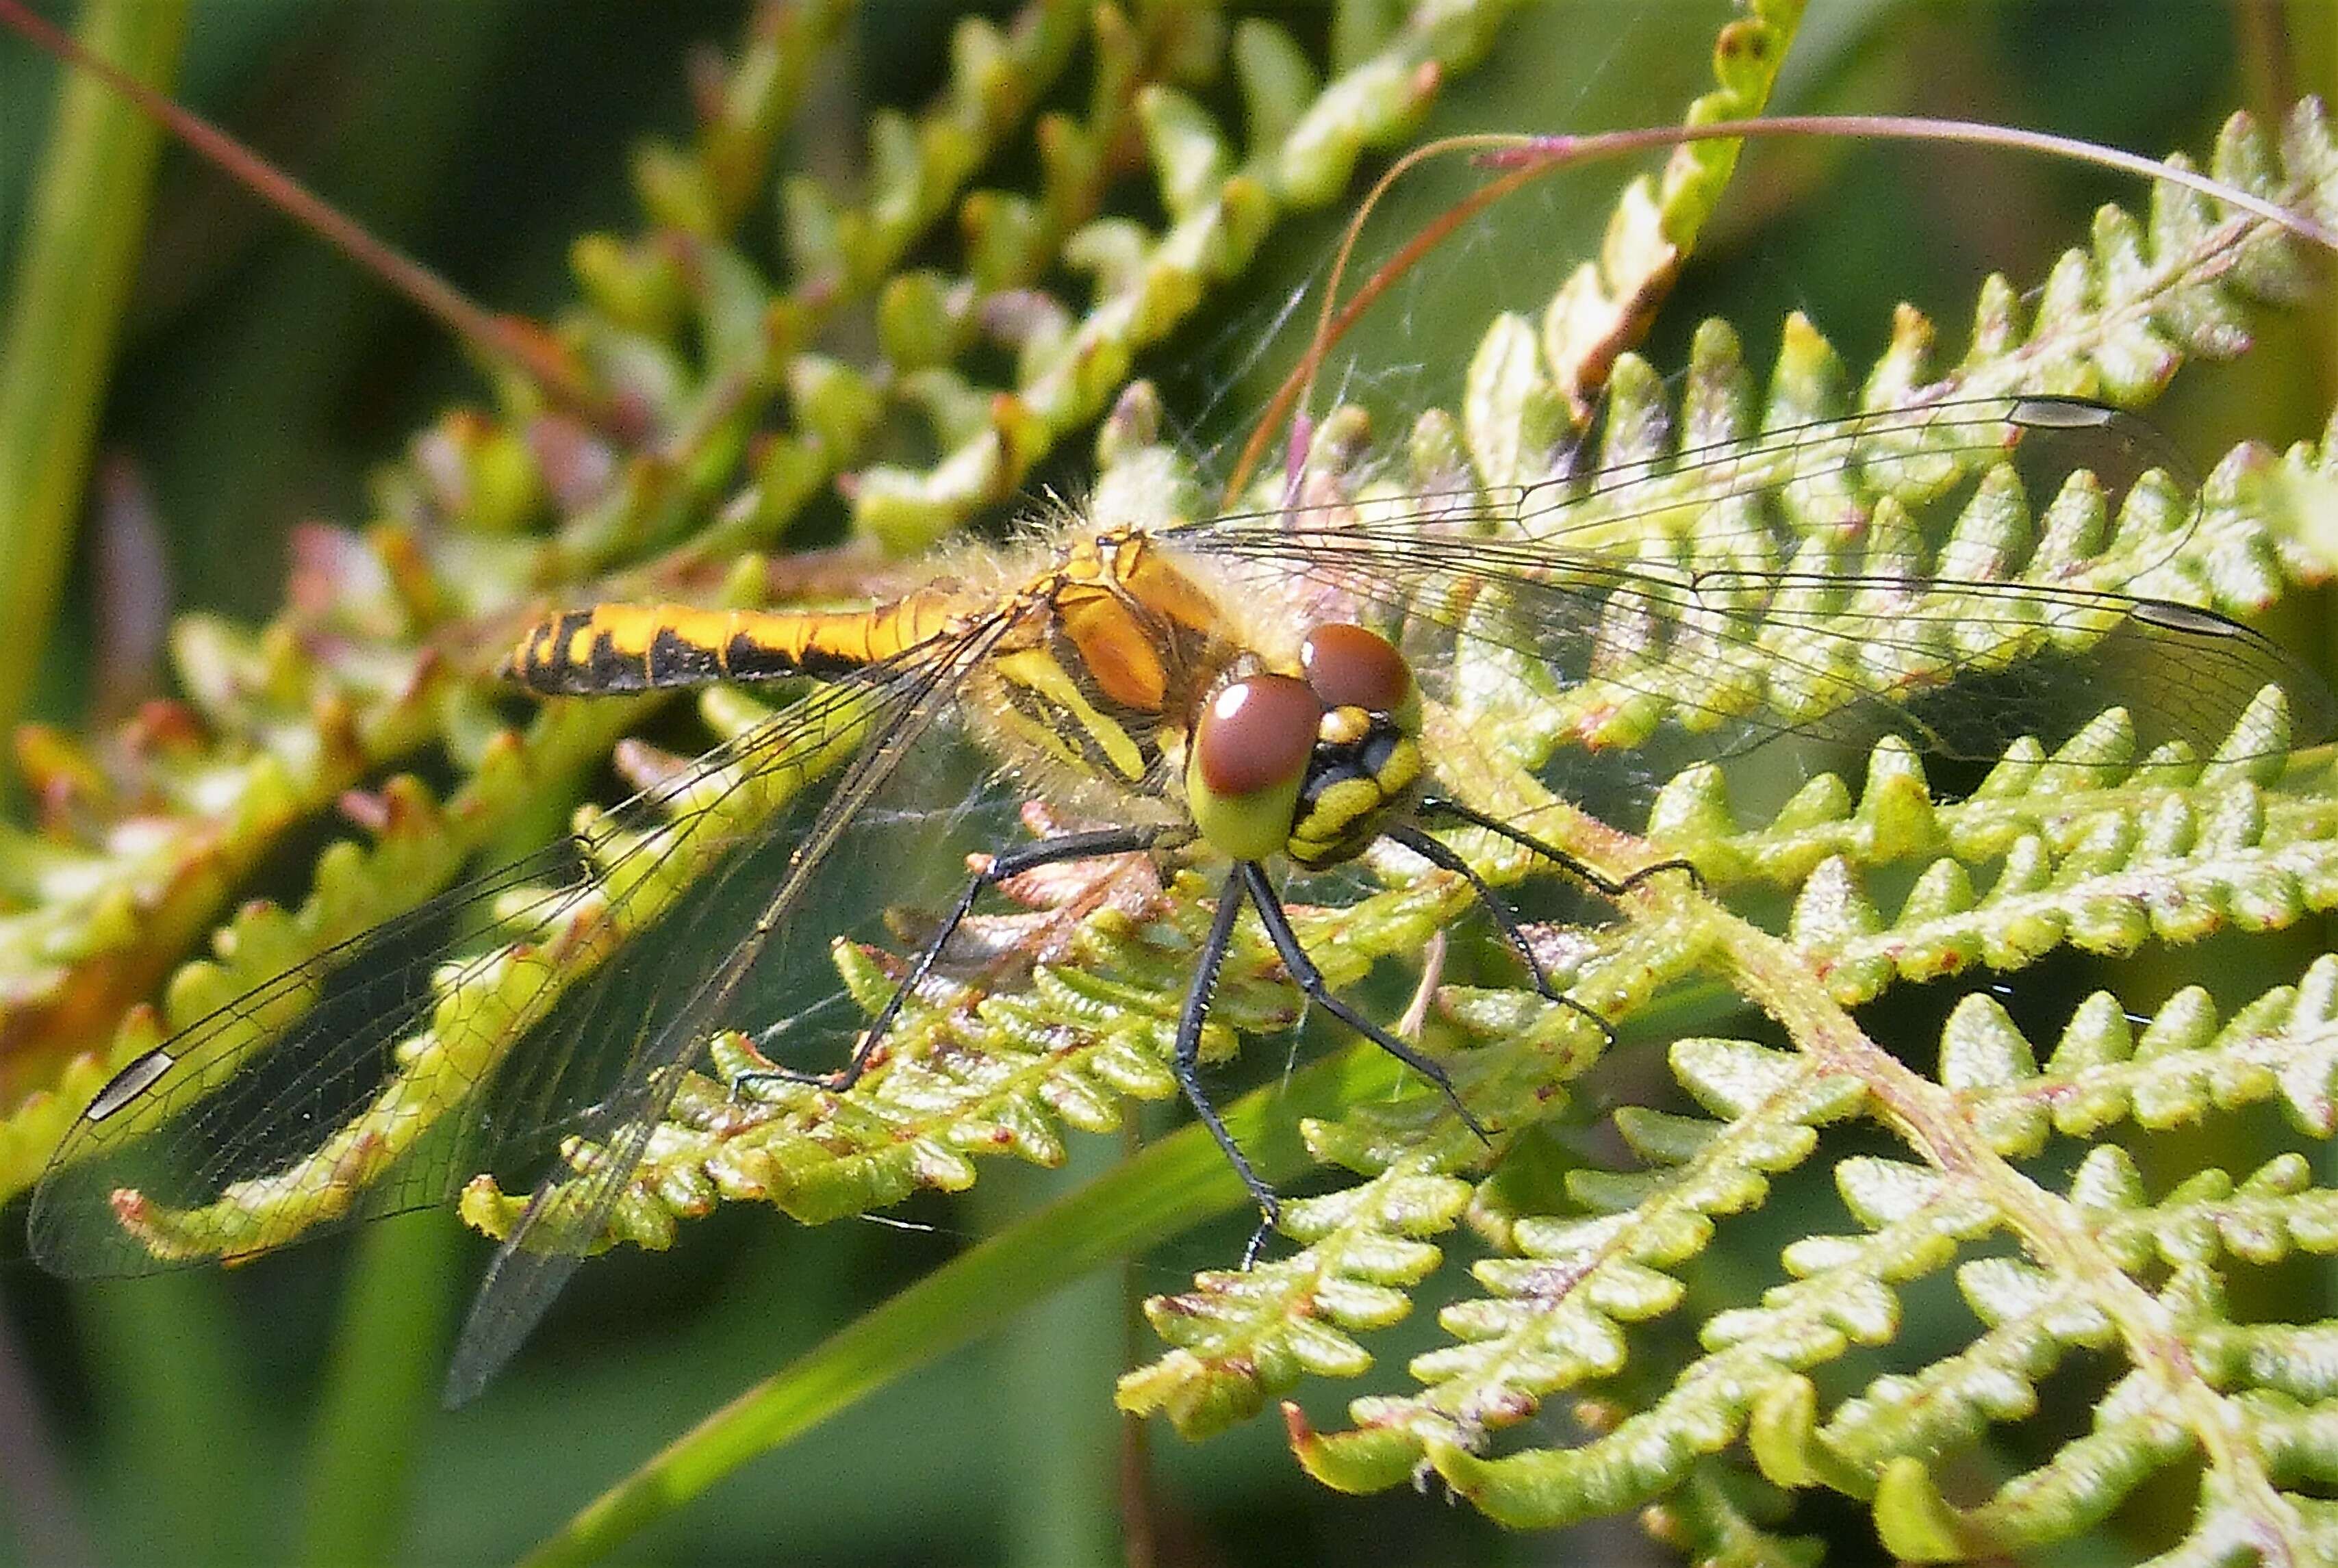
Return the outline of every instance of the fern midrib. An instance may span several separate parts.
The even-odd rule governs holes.
[[[1986,1142],[1957,1109],[1954,1093],[1928,1080],[1874,1042],[1834,1000],[1794,948],[1701,897],[1702,909],[1675,908],[1666,917],[1701,920],[1714,930],[1714,952],[1724,959],[1740,991],[1785,1029],[1799,1052],[1826,1069],[1858,1078],[1883,1119],[1935,1170],[1983,1193],[2029,1255],[2042,1266],[2078,1280],[2110,1318],[2133,1362],[2164,1387],[2210,1468],[2273,1534],[2256,1544],[2280,1549],[2282,1562],[2312,1562],[2310,1535],[2240,1433],[2249,1425],[2247,1413],[2204,1379],[2165,1308],[2107,1253],[2074,1205],[2031,1182]],[[1683,906],[1690,900],[1685,894],[1668,896]]]

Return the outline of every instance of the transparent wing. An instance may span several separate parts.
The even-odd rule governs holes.
[[[2325,685],[2263,637],[2211,611],[2202,499],[2148,425],[2086,402],[2050,398],[1999,398],[1855,416],[1704,446],[1497,495],[1362,498],[1334,506],[1231,518],[1177,530],[1175,541],[1262,584],[1303,584],[1310,612],[1400,622],[1425,676],[1484,665],[1470,651],[1510,653],[1537,688],[1523,719],[1548,749],[1645,746],[1666,724],[1710,755],[1788,734],[1866,740],[1896,730],[1932,754],[1986,761],[2025,735],[2053,747],[2110,705],[2126,705],[2142,749],[2180,741],[2200,755],[2279,752],[2338,730],[2338,711]],[[2233,731],[2268,686],[2281,690],[2290,721]]]
[[[588,1159],[558,1164],[540,1181],[474,1299],[447,1375],[443,1396],[450,1406],[472,1398],[515,1352],[599,1238],[689,1066],[718,1028],[754,1029],[783,1014],[801,964],[766,965],[771,946],[816,889],[827,916],[809,936],[819,949],[844,926],[851,891],[907,902],[918,890],[899,877],[869,877],[867,866],[830,867],[832,852],[938,721],[952,710],[958,679],[988,648],[996,625],[918,664],[895,684],[881,722],[801,835],[764,836],[713,870],[660,928],[669,946],[698,956],[674,975],[651,961],[614,964],[612,1002],[643,981],[659,994],[652,1007],[616,1005],[636,1044],[613,1092],[600,1105],[584,1143]],[[943,867],[962,880],[963,862],[919,850],[927,873]],[[839,877],[857,875],[863,886],[849,891],[830,886]],[[733,888],[760,911],[742,922]]]
[[[28,1230],[34,1256],[54,1272],[81,1277],[145,1273],[189,1260],[250,1256],[327,1228],[446,1200],[472,1173],[539,1169],[573,1137],[601,1151],[593,1181],[560,1207],[576,1224],[529,1223],[531,1245],[581,1243],[593,1209],[604,1212],[679,1078],[679,1063],[762,960],[854,808],[932,721],[964,661],[977,656],[994,629],[905,655],[812,694],[538,855],[462,886],[269,982],[175,1035],[111,1083],[61,1145],[33,1200]]]

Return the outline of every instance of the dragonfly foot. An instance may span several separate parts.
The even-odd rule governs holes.
[[[1677,871],[1685,875],[1693,889],[1701,894],[1709,890],[1706,881],[1693,862],[1685,858],[1674,858],[1644,867],[1626,876],[1615,885],[1617,893],[1630,890],[1662,874]]]
[[[1279,1227],[1281,1203],[1272,1191],[1261,1188],[1252,1194],[1259,1200],[1262,1220],[1246,1242],[1242,1257],[1241,1269],[1247,1272],[1255,1265],[1269,1238]]]
[[[732,1103],[739,1103],[744,1094],[755,1092],[771,1083],[789,1083],[818,1087],[832,1093],[841,1093],[850,1089],[860,1075],[848,1069],[824,1073],[810,1073],[774,1065],[740,1073],[731,1080],[728,1095]]]
[[[1601,1032],[1607,1044],[1611,1046],[1616,1043],[1617,1035],[1613,1024],[1598,1010],[1566,993],[1555,993],[1545,991],[1546,997],[1572,1010],[1587,1020]]]

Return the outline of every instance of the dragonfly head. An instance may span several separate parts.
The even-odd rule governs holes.
[[[1380,833],[1382,821],[1416,792],[1421,779],[1420,696],[1404,657],[1385,639],[1361,625],[1336,623],[1316,627],[1302,644],[1302,675],[1244,672],[1223,682],[1204,703],[1187,753],[1186,794],[1194,826],[1213,847],[1237,859],[1255,860],[1281,851],[1309,868],[1331,865],[1355,856]]]

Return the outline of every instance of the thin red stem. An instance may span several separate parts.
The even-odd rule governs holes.
[[[0,0],[0,21],[53,55],[94,76],[260,199],[321,239],[482,353],[521,372],[566,407],[603,426],[613,424],[605,401],[577,376],[573,366],[526,324],[489,312],[434,272],[390,246],[226,132],[84,48],[76,40],[29,10],[20,0]]]
[[[1512,150],[1482,155],[1489,167],[1532,160],[1531,167],[1555,167],[1656,147],[1711,140],[1811,136],[1960,143],[2032,152],[2090,163],[2151,181],[2175,183],[2269,221],[2325,250],[2338,254],[2338,232],[2310,216],[2289,210],[2211,175],[2081,139],[2001,125],[1933,117],[1875,115],[1779,115],[1753,120],[1602,132],[1584,136],[1520,137]]]

